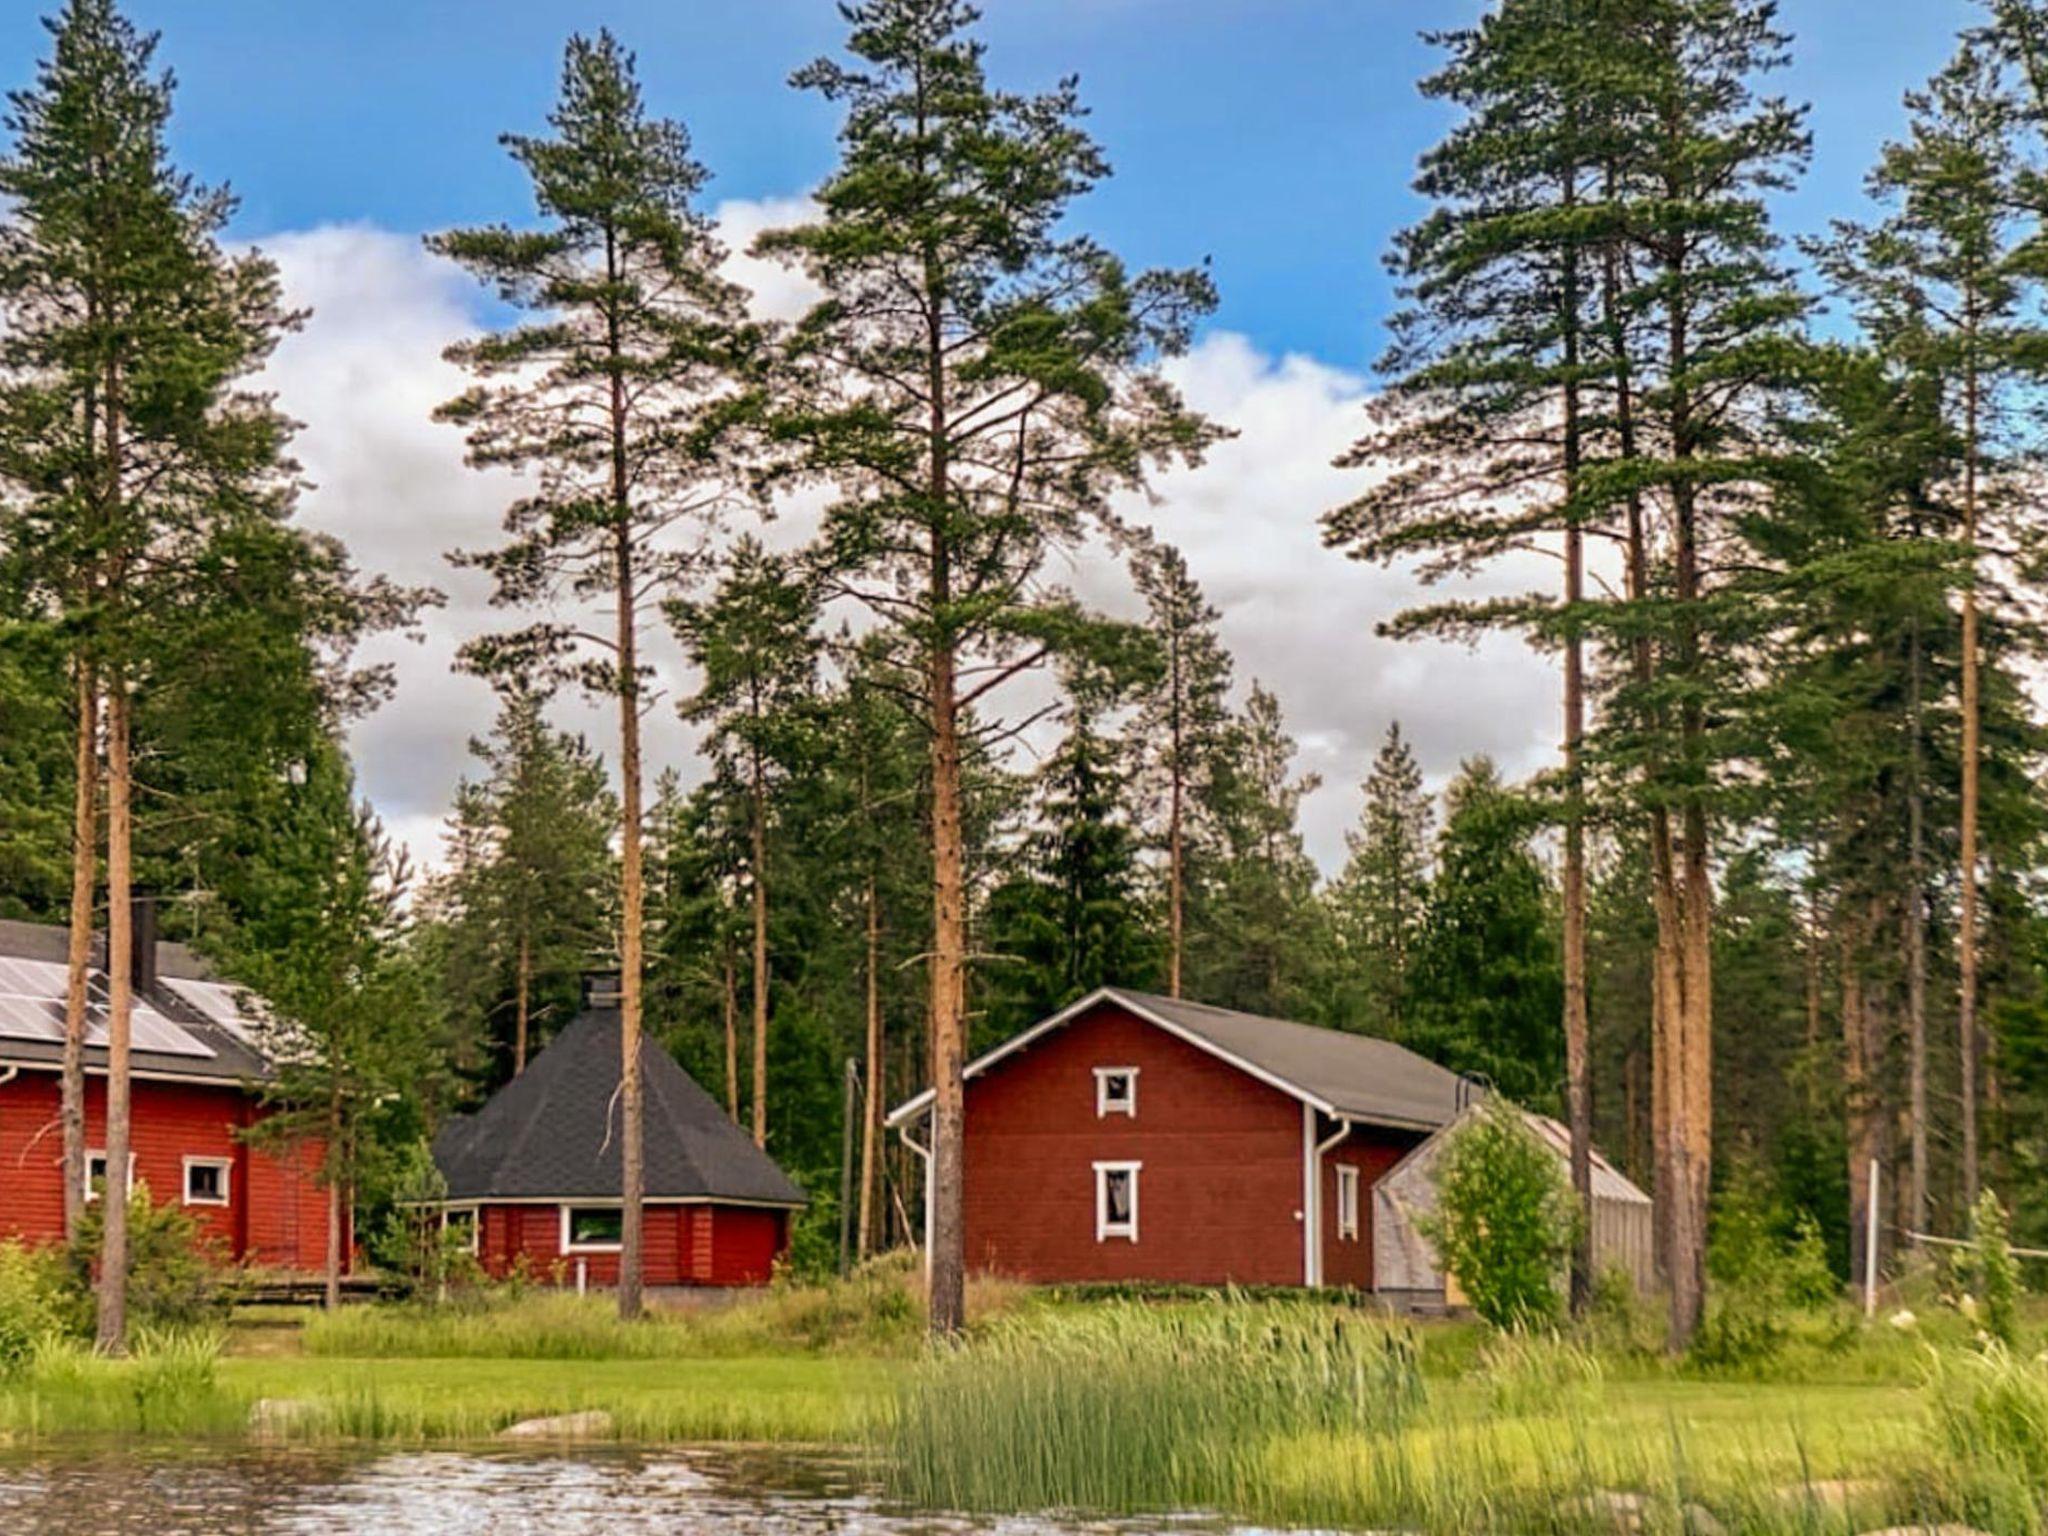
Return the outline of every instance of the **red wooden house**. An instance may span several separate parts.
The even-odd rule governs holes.
[[[1145,1281],[1199,1284],[1342,1285],[1375,1288],[1371,1190],[1378,1178],[1474,1097],[1476,1089],[1455,1074],[1387,1041],[1107,987],[1039,1023],[966,1066],[965,1239],[969,1267],[1037,1282]],[[932,1100],[930,1090],[893,1111],[889,1121],[921,1153]]]
[[[258,1267],[311,1275],[323,1269],[327,1196],[314,1177],[322,1151],[316,1144],[252,1147],[243,1134],[267,1113],[261,1093],[271,1071],[246,994],[215,974],[184,945],[157,940],[152,906],[136,904],[131,1083],[131,1151],[125,1187],[146,1186],[155,1201],[185,1207],[228,1258]],[[0,920],[0,1241],[59,1242],[64,1231],[60,1074],[63,1051],[68,934],[62,927]],[[90,975],[87,1050],[88,1198],[99,1198],[108,1180],[104,1153],[107,975],[97,965]]]
[[[621,1244],[621,1157],[619,1107],[622,1055],[616,975],[587,978],[584,1011],[517,1076],[473,1114],[451,1121],[436,1139],[433,1154],[447,1187],[444,1218],[465,1227],[484,1271],[499,1277],[515,1269],[580,1287],[616,1284]],[[653,1288],[763,1285],[788,1244],[790,1219],[806,1203],[803,1193],[658,1044],[643,1036],[644,1131],[643,1282]]]

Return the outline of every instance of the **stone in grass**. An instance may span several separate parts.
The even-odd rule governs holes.
[[[1599,1490],[1577,1501],[1577,1508],[1589,1516],[1605,1516],[1618,1536],[1633,1536],[1650,1529],[1655,1503],[1649,1495],[1633,1491]],[[1725,1527],[1708,1509],[1696,1503],[1686,1503],[1682,1510],[1685,1536],[1725,1536]]]
[[[614,1434],[614,1417],[606,1410],[586,1410],[568,1414],[524,1420],[513,1424],[499,1431],[496,1438],[503,1440],[588,1440],[608,1438]]]
[[[274,1440],[286,1438],[295,1430],[301,1427],[318,1412],[317,1404],[306,1400],[289,1398],[260,1398],[251,1405],[248,1428],[260,1439]]]

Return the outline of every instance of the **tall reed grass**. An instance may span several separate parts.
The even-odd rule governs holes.
[[[897,1496],[921,1507],[982,1510],[1077,1509],[1124,1513],[1198,1505],[1241,1508],[1269,1443],[1279,1436],[1312,1433],[1374,1436],[1406,1422],[1423,1399],[1415,1349],[1407,1330],[1366,1316],[1298,1303],[1157,1308],[1123,1301],[1080,1312],[1019,1318],[957,1348],[940,1350],[912,1370],[881,1430],[886,1482]]]

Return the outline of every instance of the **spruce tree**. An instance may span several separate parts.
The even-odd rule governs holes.
[[[1364,803],[1358,827],[1347,835],[1348,860],[1329,894],[1347,983],[1361,989],[1356,1007],[1347,1010],[1346,1025],[1370,1033],[1400,1039],[1412,951],[1421,925],[1430,872],[1433,812],[1414,753],[1396,721],[1389,728],[1363,787]]]
[[[615,708],[619,729],[623,1222],[618,1304],[622,1317],[638,1316],[642,1301],[643,1088],[640,1073],[644,924],[642,719],[649,684],[643,650],[648,613],[689,575],[708,519],[737,498],[730,453],[738,377],[751,344],[740,292],[718,275],[723,253],[695,201],[706,179],[680,123],[647,115],[630,54],[607,32],[569,41],[549,137],[506,135],[502,142],[531,179],[541,227],[488,226],[433,236],[428,245],[471,271],[526,317],[508,329],[453,346],[447,355],[480,381],[439,410],[439,418],[467,429],[471,465],[527,473],[531,488],[507,509],[501,547],[457,557],[491,576],[498,605],[545,614],[518,630],[471,641],[464,662],[485,674],[574,681]],[[609,600],[608,618],[577,613]]]
[[[1106,249],[1068,230],[1072,206],[1108,169],[1085,131],[1073,81],[1032,97],[989,84],[973,8],[959,0],[868,0],[845,7],[852,63],[823,59],[798,72],[794,83],[844,107],[840,164],[818,190],[819,221],[765,234],[757,249],[799,266],[825,295],[792,334],[775,434],[794,452],[794,469],[830,478],[839,496],[827,511],[818,556],[840,588],[884,620],[929,736],[932,932],[928,962],[933,1111],[930,1314],[933,1331],[951,1335],[965,1322],[962,1205],[968,875],[962,774],[979,725],[992,722],[996,690],[1061,650],[1088,645],[1101,627],[1042,578],[1048,558],[1110,522],[1113,493],[1138,486],[1148,465],[1197,457],[1212,434],[1157,374],[1155,360],[1186,345],[1193,321],[1214,303],[1207,277],[1189,272],[1133,274]]]

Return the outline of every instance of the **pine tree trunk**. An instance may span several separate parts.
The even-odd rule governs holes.
[[[931,1049],[934,1089],[929,1325],[936,1335],[955,1336],[965,1324],[964,1227],[964,856],[959,798],[961,764],[957,730],[953,655],[942,645],[934,648],[930,679],[934,707],[931,751],[934,929],[930,984]]]
[[[750,792],[750,834],[753,865],[752,896],[752,1134],[756,1146],[765,1147],[767,1134],[767,1036],[769,1025],[769,970],[767,852],[764,771],[758,748],[753,752]]]
[[[608,313],[609,415],[611,459],[611,509],[615,522],[616,654],[621,742],[621,1115],[622,1209],[617,1308],[622,1319],[636,1319],[642,1311],[643,1254],[644,1112],[641,1061],[644,882],[642,863],[642,769],[640,699],[637,656],[637,586],[626,446],[628,408],[617,317]],[[606,272],[614,286],[620,278],[614,236],[606,232]]]
[[[1170,740],[1168,843],[1169,948],[1168,996],[1176,999],[1182,996],[1184,933],[1184,863],[1183,826],[1185,775],[1184,750],[1185,731],[1184,714],[1183,639],[1177,627],[1170,640],[1169,682]]]
[[[75,667],[75,725],[73,863],[68,935],[65,1031],[60,1093],[64,1225],[67,1241],[75,1239],[83,1211],[86,1183],[85,1044],[88,1021],[89,979],[98,872],[99,697],[93,667],[82,658]]]
[[[724,1031],[726,1100],[729,1118],[736,1124],[740,1124],[737,1007],[737,977],[729,937],[721,943],[722,1018]]]
[[[523,1074],[527,1063],[529,1048],[530,1004],[532,969],[531,935],[522,926],[516,964],[516,979],[514,1077]]]
[[[1570,1178],[1579,1214],[1570,1272],[1570,1305],[1575,1316],[1584,1312],[1590,1300],[1594,1273],[1591,1143],[1592,1116],[1585,952],[1585,851],[1584,796],[1581,755],[1585,723],[1583,640],[1575,617],[1567,623],[1563,662],[1563,760],[1566,788],[1562,906],[1563,1029],[1566,1051]],[[1578,494],[1581,459],[1579,270],[1576,247],[1566,251],[1560,322],[1566,379],[1563,390],[1563,489],[1568,502]],[[1577,507],[1568,507],[1565,522],[1565,604],[1574,611],[1584,598],[1584,538]],[[1577,168],[1566,167],[1562,201],[1567,208],[1576,206]]]
[[[341,1276],[343,1257],[344,1170],[347,1161],[343,1138],[342,1093],[338,1073],[330,1090],[327,1122],[329,1174],[327,1183],[324,1306],[329,1311],[337,1310],[341,1303]]]
[[[879,985],[880,934],[878,890],[876,877],[870,870],[864,888],[865,924],[864,1002],[865,1041],[864,1094],[858,1215],[857,1253],[865,1261],[875,1247],[874,1209],[884,1103],[885,1047]]]
[[[1907,887],[1903,909],[1909,1075],[1908,1133],[1910,1152],[1910,1168],[1905,1210],[1907,1227],[1916,1234],[1928,1231],[1929,1169],[1928,1114],[1928,1044],[1926,1024],[1926,905],[1924,863],[1924,793],[1922,781],[1922,645],[1917,617],[1909,634],[1908,699],[1909,758]]]
[[[1978,1086],[1979,1043],[1976,1019],[1978,955],[1979,717],[1977,558],[1978,516],[1979,390],[1974,349],[1974,318],[1970,319],[1964,375],[1964,545],[1970,563],[1962,598],[1960,675],[1961,751],[1958,961],[1957,1031],[1959,1052],[1962,1209],[1974,1208],[1980,1185]]]
[[[115,668],[110,679],[107,706],[108,798],[108,1008],[105,1154],[107,1167],[98,1289],[97,1346],[104,1354],[125,1355],[127,1344],[128,1218],[127,1174],[131,1144],[131,1092],[130,1059],[133,991],[132,860],[132,773],[130,755],[130,707],[124,676]]]

